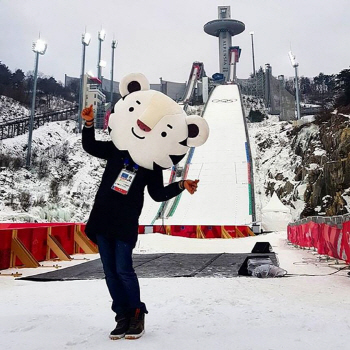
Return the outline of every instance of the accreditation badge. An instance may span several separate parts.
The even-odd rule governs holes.
[[[133,182],[136,175],[136,173],[125,169],[122,169],[112,187],[111,186],[112,190],[116,191],[126,196]]]

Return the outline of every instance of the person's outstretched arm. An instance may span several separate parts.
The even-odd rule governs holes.
[[[94,117],[93,106],[92,105],[82,110],[81,117],[85,120],[85,124],[82,131],[82,145],[84,150],[91,155],[103,159],[108,159],[114,148],[114,144],[110,141],[97,141],[95,138],[94,121]]]
[[[193,194],[196,192],[199,180],[182,180],[179,182],[175,182],[170,184],[166,186],[163,185],[163,175],[161,170],[153,171],[152,176],[148,184],[148,191],[152,199],[158,202],[166,201],[180,194],[185,188],[189,193]]]

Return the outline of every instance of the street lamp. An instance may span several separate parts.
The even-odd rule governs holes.
[[[256,96],[258,96],[258,77],[256,73],[255,65],[255,61],[254,44],[254,38],[253,40],[254,33],[252,30],[250,33],[251,37],[252,53],[253,72],[253,78],[255,78],[255,86]]]
[[[253,74],[254,78],[256,76],[255,65],[254,49],[254,39],[253,41],[254,32],[252,31],[250,32],[251,38],[252,50],[252,54],[253,70]]]
[[[112,111],[113,93],[113,88],[114,70],[114,51],[118,44],[116,40],[112,40],[111,48],[112,48],[111,68],[110,86],[110,97],[111,109]]]
[[[284,85],[284,75],[280,75],[278,76],[279,86],[279,95],[280,113],[280,120],[284,120],[284,110],[282,92]]]
[[[295,56],[293,55],[291,51],[289,51],[289,57],[292,65],[295,69],[295,78],[296,92],[297,118],[298,120],[301,119],[300,107],[299,92],[298,72],[298,68],[299,64],[296,60]]]
[[[82,121],[81,114],[83,107],[83,96],[85,92],[84,91],[84,85],[83,81],[84,81],[85,61],[85,54],[86,46],[88,46],[91,40],[91,36],[90,34],[85,32],[82,36],[82,66],[80,80],[79,100],[78,119],[78,132],[81,133],[82,125]]]
[[[32,97],[31,114],[29,123],[29,127],[28,146],[27,151],[26,166],[29,170],[30,167],[31,157],[31,151],[32,137],[34,120],[35,104],[36,94],[37,78],[39,58],[39,55],[44,55],[46,51],[47,47],[47,46],[46,42],[45,42],[39,38],[37,41],[33,42],[32,49],[32,50],[35,54],[35,64],[34,77]]]
[[[102,75],[102,68],[100,64],[101,62],[101,49],[102,41],[106,40],[105,39],[106,33],[104,29],[102,29],[102,30],[98,32],[99,47],[98,56],[97,68],[98,70],[98,79],[100,79],[101,81]]]

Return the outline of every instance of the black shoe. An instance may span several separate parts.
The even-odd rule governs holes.
[[[118,316],[117,314],[116,319],[117,324],[114,330],[110,332],[109,338],[113,340],[117,340],[122,338],[124,337],[126,332],[129,328],[130,322],[130,317],[125,316],[127,315],[122,315]]]
[[[125,339],[137,339],[141,337],[145,332],[144,327],[145,313],[140,310],[141,309],[136,309],[130,320],[130,325],[128,329],[125,334]]]

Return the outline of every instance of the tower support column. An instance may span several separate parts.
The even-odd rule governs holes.
[[[231,34],[227,31],[221,31],[219,35],[219,56],[220,72],[222,72],[223,73],[225,77],[225,81],[227,81],[229,76],[229,67],[230,63],[229,56],[229,49],[231,46]]]

